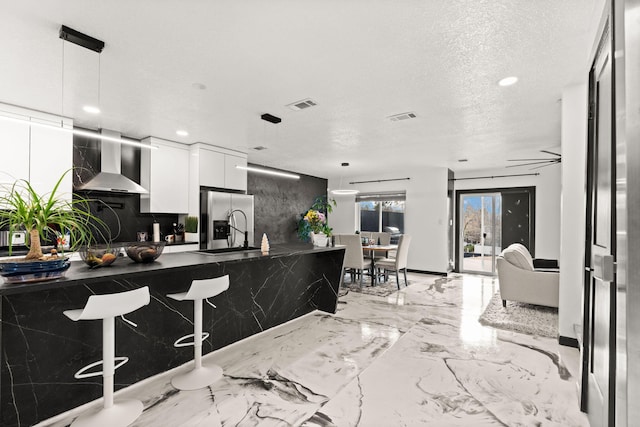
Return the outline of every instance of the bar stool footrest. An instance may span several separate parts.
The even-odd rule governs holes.
[[[195,334],[188,334],[178,339],[173,343],[174,347],[181,347],[194,346],[195,342],[194,341],[186,342],[181,342],[183,341],[191,338],[192,339],[194,338]],[[207,339],[210,335],[208,332],[203,332],[202,335],[202,339],[203,341]]]
[[[74,374],[74,378],[79,379],[87,378],[92,377],[103,375],[103,371],[92,372],[86,373],[85,372],[95,367],[103,364],[103,360],[101,360],[87,365],[79,370]],[[125,364],[129,361],[129,357],[115,357],[114,360],[116,362],[121,362],[114,365],[114,371]]]

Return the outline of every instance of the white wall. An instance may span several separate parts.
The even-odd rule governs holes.
[[[576,338],[574,324],[582,324],[581,314],[584,273],[584,253],[586,198],[586,145],[588,89],[586,83],[565,88],[562,98],[562,128],[561,132],[563,161],[562,179],[561,246],[559,311],[559,332],[561,336]]]
[[[447,225],[447,168],[425,167],[417,171],[408,171],[352,177],[342,177],[342,182],[389,179],[409,177],[409,180],[362,184],[350,186],[364,192],[391,191],[406,190],[405,233],[412,235],[412,243],[409,251],[408,268],[418,270],[445,273],[447,269],[447,250],[448,246]],[[355,196],[332,196],[337,200],[337,206],[329,217],[329,222],[335,233],[354,233],[356,229]],[[329,179],[329,188],[336,188],[339,184],[340,179]]]
[[[464,190],[536,186],[535,212],[535,254],[536,258],[560,259],[560,215],[561,193],[561,165],[552,165],[536,170],[530,170],[525,167],[518,168],[457,172],[455,176],[456,180],[454,187],[455,191]],[[522,174],[541,173],[537,176],[527,176],[465,180],[457,180],[461,178]],[[542,152],[539,157],[547,157]]]

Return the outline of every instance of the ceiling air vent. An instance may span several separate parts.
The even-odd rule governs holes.
[[[289,108],[293,110],[298,111],[312,107],[317,105],[317,103],[311,99],[307,98],[307,99],[302,100],[286,105]]]
[[[404,120],[413,119],[417,117],[415,113],[411,112],[407,112],[409,113],[403,113],[395,115],[388,117],[390,121],[400,121]]]
[[[268,148],[264,146],[257,146],[252,148],[257,151],[265,150]]]

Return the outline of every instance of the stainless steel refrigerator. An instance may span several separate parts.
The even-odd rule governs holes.
[[[220,192],[205,190],[201,190],[200,198],[201,214],[201,228],[200,249],[216,249],[243,246],[245,239],[245,230],[248,246],[254,246],[254,200],[252,195]]]

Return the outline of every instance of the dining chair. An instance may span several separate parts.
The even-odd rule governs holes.
[[[372,238],[376,244],[383,245],[391,245],[391,233],[385,232],[372,232]],[[383,259],[391,256],[389,252],[384,253],[372,251],[365,253],[365,259],[375,258],[375,260]],[[391,253],[395,256],[395,250]]]
[[[370,237],[374,240],[375,244],[384,245],[390,245],[391,243],[391,233],[385,232],[372,232]]]
[[[364,238],[371,239],[373,234],[373,232],[365,231],[359,231],[361,232],[357,235],[361,238]]]
[[[384,258],[376,261],[375,263],[376,267],[384,269],[385,279],[388,271],[395,271],[397,285],[400,290],[399,271],[403,271],[405,283],[405,287],[408,285],[406,272],[409,246],[411,241],[411,236],[404,234],[399,237],[397,253],[395,258]]]
[[[365,269],[365,265],[361,240],[360,235],[356,234],[350,235],[348,234],[339,235],[340,244],[346,246],[343,268],[343,276],[348,268],[351,273],[352,283],[354,280],[354,273],[360,277],[360,284],[362,287],[363,281],[363,274]]]

